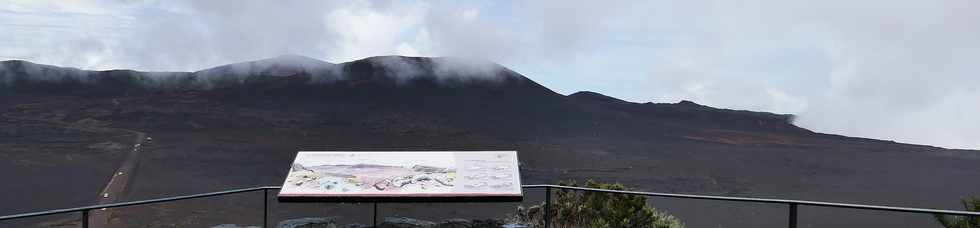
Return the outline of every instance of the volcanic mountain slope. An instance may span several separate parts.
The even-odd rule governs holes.
[[[138,199],[281,183],[297,150],[519,150],[524,183],[551,183],[566,179],[593,179],[621,182],[639,189],[652,191],[791,198],[926,207],[955,208],[960,197],[980,194],[980,182],[966,181],[980,176],[977,152],[822,134],[794,126],[790,115],[712,108],[687,101],[671,104],[633,103],[587,91],[564,96],[497,64],[466,59],[383,56],[336,64],[297,55],[215,67],[195,72],[88,71],[16,61],[0,61],[0,111],[8,121],[19,120],[4,129],[21,129],[53,120],[69,123],[97,123],[103,126],[145,132],[155,138],[140,162],[127,198]],[[783,216],[781,209],[734,209],[734,205],[659,199],[654,204],[681,217],[691,227],[713,226],[758,227],[785,223],[761,212]],[[930,225],[930,217],[869,217],[860,214],[816,211],[811,226]],[[246,206],[256,206],[253,199],[220,203],[233,209],[209,211],[207,219],[160,208],[133,209],[124,213],[171,217],[188,226],[215,224],[221,219],[252,213]],[[32,206],[31,200],[60,201],[62,196],[94,196],[96,192],[53,192],[43,196],[29,197],[0,195],[0,202],[21,202],[0,205],[0,214],[46,209]],[[44,139],[49,135],[11,133],[3,136],[0,154],[12,154],[9,142],[43,154],[65,153],[72,148],[53,148],[26,141]],[[4,179],[14,182],[78,178],[71,175],[37,174],[20,166],[4,163]],[[94,164],[87,160],[39,158],[33,162],[60,164]],[[133,226],[165,226],[151,222],[120,218],[113,221]],[[401,215],[435,216],[423,209],[406,207]],[[474,216],[486,210],[470,210],[462,214],[437,216]],[[98,141],[110,141],[110,136],[92,135]],[[99,183],[107,178],[84,177]],[[30,187],[12,186],[24,192]],[[77,200],[63,206],[77,206]]]

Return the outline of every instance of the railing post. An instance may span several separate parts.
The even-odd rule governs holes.
[[[89,210],[83,210],[82,213],[82,219],[81,224],[82,228],[88,228],[89,226]]]
[[[263,190],[263,197],[262,195],[263,203],[263,223],[262,227],[264,228],[268,227],[268,189],[266,188],[264,189]]]
[[[550,228],[551,210],[550,211],[551,199],[551,189],[550,185],[545,187],[546,191],[546,196],[544,208],[545,212],[544,217],[544,223],[545,228]]]
[[[797,211],[798,205],[795,203],[790,203],[789,206],[789,228],[797,228],[797,222],[798,224],[797,217]]]

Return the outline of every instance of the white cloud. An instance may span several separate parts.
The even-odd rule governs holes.
[[[415,28],[423,18],[423,14],[428,6],[424,4],[405,6],[407,8],[390,8],[387,12],[364,5],[356,4],[352,7],[339,9],[330,12],[326,18],[329,29],[339,36],[335,41],[338,48],[335,53],[328,54],[330,60],[337,61],[351,61],[369,56],[388,55],[401,51],[410,51],[418,55],[417,50],[401,40],[403,34]]]
[[[396,55],[409,56],[419,56],[420,52],[415,48],[407,43],[403,43],[405,42],[399,44],[396,48]]]
[[[479,15],[479,10],[475,9],[465,9],[467,10],[463,10],[461,14],[462,19],[465,20],[471,21],[476,19]]]

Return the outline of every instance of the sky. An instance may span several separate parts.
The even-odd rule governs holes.
[[[158,71],[193,71],[219,65],[291,54],[307,56],[337,63],[378,55],[455,56],[495,61],[565,95],[579,91],[593,91],[634,102],[675,102],[687,100],[716,107],[796,114],[795,124],[815,131],[945,147],[980,149],[980,13],[980,0],[907,1],[903,0],[821,1],[775,0],[715,1],[699,0],[671,1],[579,1],[575,0],[509,1],[284,1],[224,0],[204,1],[0,0],[0,60],[21,59],[46,64],[98,70],[127,69]]]

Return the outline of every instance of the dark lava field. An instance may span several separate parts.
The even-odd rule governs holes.
[[[439,58],[375,57],[335,65],[294,55],[189,72],[87,71],[16,61],[0,61],[0,176],[5,194],[0,194],[0,215],[95,204],[101,191],[132,148],[134,132],[143,132],[154,139],[144,149],[120,200],[137,200],[238,188],[281,185],[295,153],[300,150],[515,150],[519,152],[523,184],[551,184],[563,180],[596,180],[621,183],[640,191],[810,200],[959,210],[961,198],[980,195],[980,151],[950,149],[818,133],[793,125],[791,115],[713,108],[686,101],[675,103],[633,103],[591,92],[560,95],[524,76],[496,64]],[[114,227],[206,227],[226,223],[254,225],[261,223],[261,193],[247,194],[111,210],[108,224]],[[651,205],[679,217],[689,227],[786,227],[786,206],[659,198],[650,198]],[[927,215],[801,207],[800,227],[940,227]],[[406,216],[430,219],[503,217],[516,211],[517,203],[447,204],[381,204],[382,216]],[[371,206],[359,204],[278,204],[270,192],[272,220],[317,216],[340,216],[342,220],[370,225]],[[1,226],[63,227],[78,223],[78,214],[10,222]],[[524,205],[541,202],[542,191],[528,191]]]

